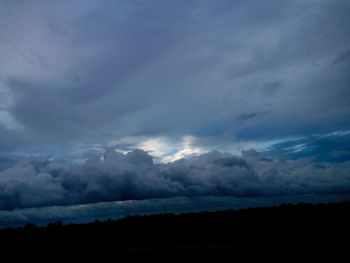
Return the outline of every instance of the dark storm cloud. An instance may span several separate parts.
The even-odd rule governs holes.
[[[13,166],[21,161],[23,161],[25,158],[23,156],[13,155],[5,154],[0,152],[0,172],[4,170]]]
[[[68,1],[52,2],[34,1],[30,3],[18,1],[0,4],[0,14],[2,21],[0,30],[0,140],[16,147],[39,147],[35,151],[40,153],[40,147],[73,148],[78,145],[105,144],[112,140],[127,136],[173,136],[210,134],[217,137],[231,135],[237,140],[271,139],[298,134],[306,134],[349,127],[348,48],[350,32],[348,11],[350,7],[348,1],[324,1],[184,1]],[[242,122],[237,116],[245,117],[258,112],[270,112],[262,118],[256,118],[252,121]]]
[[[331,131],[350,130],[349,52],[350,34],[350,2],[345,0],[245,1],[194,1],[38,1],[0,1],[0,208],[5,209],[37,206],[77,204],[103,201],[178,196],[223,195],[237,196],[336,192],[349,191],[349,145],[345,140],[349,135],[329,135]],[[215,149],[231,151],[272,145],[263,157],[255,152],[245,152],[241,158],[217,152],[203,153]],[[124,156],[112,150],[128,151],[141,147],[167,164],[154,163],[150,155],[137,149]],[[107,148],[105,159],[100,161],[101,152]],[[199,156],[172,162],[178,158],[195,155]],[[34,158],[30,156],[51,156]]]
[[[154,164],[151,156],[140,150],[136,150],[124,155],[111,150],[106,150],[103,159],[93,155],[82,163],[72,163],[52,161],[44,158],[38,158],[24,161],[0,173],[0,209],[7,210],[18,208],[93,203],[105,201],[159,198],[181,196],[262,196],[317,193],[336,193],[350,191],[350,162],[345,162],[337,164],[324,163],[315,163],[306,159],[281,161],[265,158],[255,151],[244,152],[243,157],[238,157],[228,154],[217,152],[211,152],[194,157],[165,164]]]

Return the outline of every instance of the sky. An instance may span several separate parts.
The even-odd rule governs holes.
[[[321,193],[350,193],[350,20],[350,2],[346,0],[293,0],[243,1],[175,0],[171,1],[143,0],[8,1],[2,0],[0,7],[0,210],[8,210],[59,205],[92,204],[96,202],[175,197],[218,196],[264,196]]]

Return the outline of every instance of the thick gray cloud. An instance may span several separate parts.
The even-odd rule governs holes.
[[[169,138],[186,135],[215,137],[224,140],[263,140],[349,128],[349,51],[350,35],[349,2],[345,0],[297,1],[166,1],[56,1],[1,1],[0,10],[0,147],[14,151],[49,152],[93,145],[102,144],[127,136],[165,136]]]
[[[350,162],[335,163],[315,163],[308,159],[292,160],[284,161],[266,158],[255,151],[244,152],[243,156],[239,157],[224,153],[216,152],[211,152],[194,157],[165,164],[154,164],[151,156],[142,150],[135,150],[126,154],[118,153],[112,150],[107,150],[103,158],[92,156],[82,163],[65,163],[39,159],[26,160],[0,173],[0,208],[4,210],[29,207],[94,203],[104,201],[159,198],[181,196],[191,197],[196,196],[265,196],[319,193],[341,193],[350,191]]]
[[[113,0],[99,1],[76,0],[52,1],[34,0],[30,1],[0,1],[0,208],[5,209],[38,206],[75,204],[114,200],[141,199],[178,196],[227,195],[239,196],[339,192],[349,191],[349,153],[348,132],[350,128],[349,50],[350,36],[350,3],[346,0],[299,0],[289,1],[221,0],[159,1]],[[214,149],[236,153],[251,148],[266,152],[262,157],[255,152],[244,152],[241,157],[210,151]],[[113,148],[123,152],[131,151],[127,155],[116,153]],[[107,148],[105,158],[100,160],[101,152]]]

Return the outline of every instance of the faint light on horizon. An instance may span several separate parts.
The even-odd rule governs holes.
[[[141,149],[147,152],[154,157],[156,162],[166,163],[175,161],[184,158],[204,153],[208,151],[206,148],[196,145],[197,138],[191,135],[187,135],[182,137],[179,141],[173,139],[173,140],[163,137],[148,138],[136,144],[136,148]]]

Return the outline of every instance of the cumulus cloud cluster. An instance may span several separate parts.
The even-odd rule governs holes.
[[[103,201],[159,198],[181,196],[262,196],[315,193],[333,193],[350,191],[350,161],[339,163],[315,163],[308,159],[292,160],[285,161],[266,158],[256,151],[246,151],[239,157],[226,153],[215,151],[164,164],[154,163],[151,155],[141,150],[134,150],[126,154],[119,153],[108,149],[103,156],[91,156],[85,161],[81,163],[72,163],[53,161],[46,159],[38,158],[24,161],[0,173],[0,209],[7,210],[18,208],[91,203]]]

